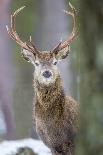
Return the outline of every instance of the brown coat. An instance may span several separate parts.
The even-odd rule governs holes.
[[[69,155],[73,154],[74,150],[74,138],[77,132],[78,128],[78,104],[70,97],[66,97],[62,88],[61,81],[60,77],[59,76],[54,84],[48,87],[44,86],[41,86],[36,80],[35,87],[35,93],[36,101],[34,104],[33,119],[34,117],[37,132],[40,137],[43,141],[51,150],[53,154],[62,154]]]

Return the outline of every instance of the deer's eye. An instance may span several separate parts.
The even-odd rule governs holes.
[[[57,65],[57,61],[56,61],[52,63],[54,64],[52,65]]]
[[[39,66],[39,63],[37,62],[34,63],[36,64],[34,65]]]

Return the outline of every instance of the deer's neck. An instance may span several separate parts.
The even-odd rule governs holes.
[[[40,105],[46,107],[44,108],[49,108],[53,106],[57,106],[61,104],[60,103],[62,104],[64,101],[65,96],[64,93],[62,86],[61,80],[60,77],[58,77],[55,82],[55,83],[50,86],[47,87],[45,86],[40,85],[36,80],[35,83],[35,87],[36,99],[36,103],[37,101]]]

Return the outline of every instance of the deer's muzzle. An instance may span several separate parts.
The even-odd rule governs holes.
[[[48,70],[45,71],[41,74],[46,78],[50,78],[52,75],[52,73]]]

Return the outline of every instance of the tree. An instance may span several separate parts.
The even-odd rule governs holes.
[[[80,92],[81,102],[81,114],[80,119],[81,117],[80,125],[81,123],[80,133],[78,137],[76,154],[79,155],[95,155],[97,154],[102,155],[103,153],[103,101],[103,52],[102,54],[103,48],[102,42],[103,40],[103,11],[102,6],[103,8],[103,2],[102,0],[98,1],[86,0],[82,1],[82,0],[77,1],[80,5],[78,6],[80,11],[79,14],[81,27],[80,30],[80,41],[79,48],[77,49],[81,49],[80,52],[80,71],[81,81],[80,88],[81,94]]]
[[[12,139],[14,136],[14,127],[15,127],[14,123],[12,101],[13,79],[12,76],[12,66],[11,59],[12,55],[9,41],[8,37],[9,38],[5,27],[8,21],[8,11],[10,4],[10,0],[1,0],[0,3],[0,98],[1,110],[3,111],[5,123],[6,123],[6,127],[7,131],[6,136],[7,139]]]

